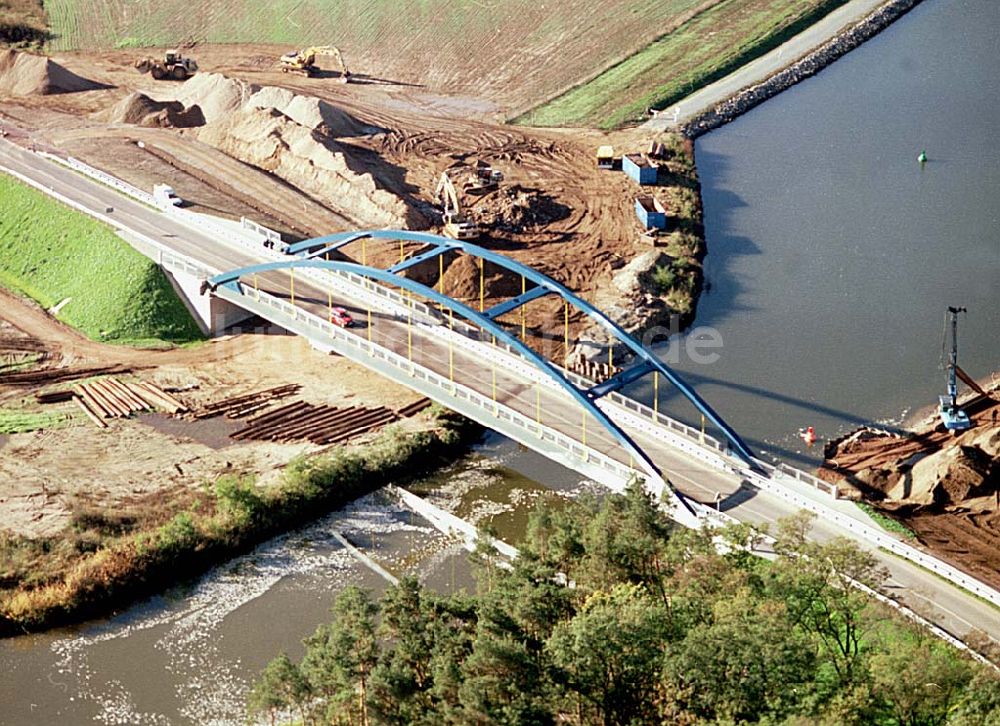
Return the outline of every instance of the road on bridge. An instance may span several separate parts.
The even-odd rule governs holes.
[[[639,467],[593,417],[585,419],[578,405],[560,390],[539,384],[510,369],[490,363],[464,347],[449,345],[423,326],[411,325],[404,315],[373,309],[368,329],[368,308],[344,298],[338,290],[328,292],[306,277],[281,271],[260,275],[256,281],[261,291],[290,300],[294,284],[295,304],[325,318],[330,305],[341,305],[350,310],[360,325],[350,331],[404,356],[411,355],[414,362],[454,379],[488,397],[579,441],[586,430],[586,444],[621,462]],[[109,206],[114,210],[110,215],[123,230],[142,234],[219,272],[267,261],[265,254],[254,256],[249,250],[222,242],[61,166],[0,139],[0,164],[102,215]],[[714,505],[719,496],[723,510],[741,521],[771,525],[797,511],[793,505],[772,494],[742,485],[738,477],[697,461],[659,440],[625,426],[626,430],[676,488],[691,498]],[[875,549],[876,556],[892,575],[887,587],[917,612],[955,634],[963,635],[976,627],[1000,640],[1000,612],[990,605],[913,564]],[[845,534],[844,530],[817,520],[812,535],[821,541]],[[860,540],[861,546],[872,550],[872,546]],[[95,269],[81,274],[100,274]]]

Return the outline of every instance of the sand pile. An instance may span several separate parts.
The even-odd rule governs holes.
[[[188,80],[177,90],[176,99],[186,106],[197,105],[201,108],[208,123],[223,120],[233,113],[242,109],[276,109],[300,125],[332,137],[358,136],[364,133],[364,125],[345,111],[315,97],[296,94],[287,89],[269,86],[261,87],[215,73],[199,73]]]
[[[868,455],[860,464],[853,466],[852,483],[861,485],[876,493],[874,498],[884,497],[883,505],[918,505],[924,507],[960,507],[978,509],[980,499],[986,499],[989,506],[993,508],[1000,485],[1000,430],[986,426],[969,431],[941,446],[935,446],[922,451],[914,446],[919,442],[881,432],[862,430],[836,443],[828,453],[828,459],[850,461],[852,457]],[[882,447],[888,452],[887,457],[878,455]]]
[[[248,108],[275,108],[299,124],[330,137],[345,137],[363,135],[365,126],[352,116],[341,109],[315,97],[295,94],[287,89],[265,86],[251,96],[247,103]]]
[[[1000,486],[1000,432],[986,430],[981,432],[972,431],[960,445],[946,448],[917,460],[886,468],[884,479],[887,483],[897,479],[885,493],[888,500],[926,505],[971,505],[976,498],[987,497],[991,499]],[[877,471],[872,479],[878,481]]]
[[[110,109],[93,114],[95,118],[112,123],[132,124],[147,127],[162,127],[187,128],[205,125],[205,118],[200,107],[196,105],[185,108],[180,101],[157,101],[142,93],[135,92],[126,97]]]
[[[199,139],[237,159],[272,173],[341,214],[359,227],[403,227],[420,224],[424,220],[398,196],[378,187],[372,175],[351,170],[345,153],[332,141],[325,141],[317,134],[275,109],[246,108],[229,114],[225,119],[211,122],[199,131]]]
[[[10,50],[0,50],[0,96],[15,96],[44,95],[77,92],[101,89],[108,87],[77,75],[46,57]]]
[[[258,86],[250,84],[215,73],[199,73],[183,83],[177,90],[176,99],[186,107],[199,106],[207,123],[223,120],[245,105],[251,96],[259,90]]]

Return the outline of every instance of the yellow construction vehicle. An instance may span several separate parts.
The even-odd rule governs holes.
[[[157,59],[147,57],[138,59],[134,64],[136,69],[141,73],[149,72],[155,80],[171,79],[182,81],[194,75],[198,70],[198,65],[194,59],[182,57],[181,53],[176,50],[167,50],[162,61]]]
[[[435,193],[435,199],[443,208],[444,234],[449,237],[461,240],[474,239],[480,236],[480,230],[476,224],[465,220],[461,212],[458,195],[453,183],[446,171],[441,174]]]
[[[469,193],[477,195],[485,194],[498,188],[499,182],[503,181],[504,177],[503,173],[482,160],[476,160],[473,165],[471,172],[468,179],[463,186],[463,190]]]
[[[292,51],[281,56],[279,63],[283,72],[299,72],[311,76],[321,70],[315,65],[317,57],[324,56],[333,56],[336,60],[340,67],[340,73],[339,82],[344,83],[349,82],[350,74],[340,50],[334,46],[308,47],[297,51]]]

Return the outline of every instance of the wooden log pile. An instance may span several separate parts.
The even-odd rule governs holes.
[[[295,394],[301,387],[297,384],[289,384],[229,398],[209,403],[191,414],[192,419],[203,419],[221,415],[234,419],[243,418],[262,411],[276,401]]]
[[[424,397],[414,402],[397,410],[396,414],[400,418],[407,418],[423,411],[432,405],[433,402],[428,398]]]
[[[87,383],[75,385],[69,393],[74,401],[93,422],[101,428],[107,428],[106,419],[127,417],[134,413],[160,409],[172,414],[182,413],[188,410],[186,405],[153,384],[141,382],[123,382],[111,377]],[[64,390],[35,396],[39,402],[46,403],[68,400]]]
[[[308,441],[317,444],[331,444],[340,443],[356,436],[373,431],[398,419],[396,412],[384,407],[373,408],[361,407],[340,408],[326,405],[316,405],[301,401],[297,401],[250,419],[245,427],[233,433],[232,438],[240,440],[252,439],[281,442]]]
[[[0,385],[19,386],[34,386],[104,375],[118,375],[133,372],[133,368],[116,365],[99,367],[59,368],[46,368],[35,370],[7,373],[0,377]]]

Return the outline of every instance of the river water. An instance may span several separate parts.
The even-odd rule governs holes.
[[[705,210],[707,240],[706,277],[711,286],[699,303],[696,325],[713,327],[722,338],[718,362],[698,365],[682,354],[677,367],[753,447],[794,463],[814,465],[823,447],[807,450],[795,435],[799,427],[814,426],[821,439],[832,438],[864,423],[901,424],[946,391],[940,364],[944,312],[949,304],[970,309],[959,325],[960,365],[976,379],[1000,369],[1000,3],[995,0],[926,0],[889,29],[819,73],[697,141],[696,152]],[[915,160],[923,148],[930,159],[924,166]],[[696,421],[679,403],[673,409]],[[649,397],[648,384],[638,392]]]
[[[697,364],[680,354],[677,367],[755,448],[799,463],[816,460],[795,437],[797,427],[811,425],[828,438],[864,422],[899,424],[943,390],[939,364],[943,315],[947,304],[970,308],[961,325],[961,365],[975,377],[1000,368],[1000,64],[1000,4],[994,0],[927,0],[890,29],[817,75],[697,142],[709,248],[705,271],[711,286],[700,302],[696,325],[713,327],[723,340],[717,363]],[[336,592],[353,583],[379,592],[387,583],[343,550],[332,534],[341,532],[393,573],[411,572],[439,590],[471,585],[463,551],[420,518],[376,494],[221,566],[202,578],[104,621],[70,630],[0,641],[0,724],[69,723],[240,723],[247,686],[267,661],[283,649],[298,658],[302,639],[324,621]],[[522,529],[532,501],[581,491],[579,477],[494,436],[467,460],[416,487],[420,493],[463,517],[493,521],[504,537]],[[661,391],[661,404],[697,424],[697,420],[675,397]],[[931,160],[922,168],[914,159],[923,147]],[[632,392],[650,398],[648,384]]]
[[[0,641],[0,724],[244,724],[244,702],[250,686],[266,663],[284,649],[294,660],[303,654],[302,640],[330,618],[329,609],[338,592],[352,584],[378,595],[389,583],[344,549],[334,535],[341,534],[393,575],[412,574],[439,592],[475,588],[466,551],[422,518],[378,492],[297,531],[278,537],[216,568],[203,577],[134,606],[118,616],[69,629]],[[572,473],[500,437],[490,434],[471,456],[410,488],[431,502],[472,522],[489,522],[505,540],[524,530],[528,513],[540,498],[558,501],[596,488]]]

